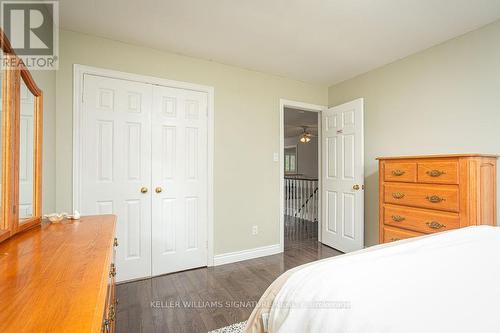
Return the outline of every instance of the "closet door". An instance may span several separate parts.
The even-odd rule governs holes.
[[[82,162],[81,179],[82,188],[81,209],[83,214],[116,214],[118,218],[116,234],[119,242],[116,254],[117,280],[121,281],[150,276],[151,272],[151,116],[152,86],[140,83],[89,75],[84,76],[84,90],[81,139],[82,145],[82,154],[80,158]]]
[[[207,134],[207,94],[188,90],[163,87],[155,87],[153,92],[152,151],[152,257],[153,276],[207,265],[207,149],[208,145]]]

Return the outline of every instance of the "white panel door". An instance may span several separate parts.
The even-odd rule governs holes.
[[[144,277],[151,275],[151,195],[150,191],[151,177],[151,114],[152,86],[147,84],[89,75],[85,75],[81,133],[82,143],[81,161],[83,166],[81,172],[82,195],[80,208],[82,214],[116,214],[118,218],[116,234],[119,242],[116,253],[117,280],[121,281]],[[140,192],[143,187],[149,190],[145,193]]]
[[[328,109],[322,113],[322,159],[323,163],[322,174],[322,205],[323,217],[321,238],[323,243],[343,252],[349,252],[363,248],[364,242],[364,177],[363,124],[363,98],[348,103]]]
[[[207,161],[207,149],[208,145],[207,134],[207,94],[188,90],[163,87],[155,87],[153,95],[152,150],[153,161],[152,170],[152,213],[152,258],[153,276],[207,265]]]

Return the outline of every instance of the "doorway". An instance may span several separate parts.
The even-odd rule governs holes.
[[[280,230],[280,241],[281,251],[285,251],[285,244],[298,245],[303,241],[308,242],[321,240],[321,184],[320,180],[321,170],[321,143],[319,139],[321,131],[321,112],[327,107],[319,105],[310,104],[282,99],[280,103]]]
[[[282,252],[285,248],[285,239],[290,240],[290,231],[294,237],[304,237],[313,241],[315,237],[319,242],[343,252],[349,252],[361,249],[364,245],[364,139],[363,118],[364,100],[361,98],[332,108],[285,100],[280,101],[280,178],[281,182],[280,197],[280,241]],[[300,149],[317,141],[316,156],[310,154],[305,162],[301,161]],[[301,163],[306,163],[306,168],[301,168]],[[310,172],[315,169],[317,174]]]
[[[312,242],[318,242],[318,229],[320,211],[319,200],[319,142],[318,133],[320,113],[291,107],[284,107],[284,207],[283,211],[285,248],[290,248]]]
[[[116,253],[117,281],[133,280],[211,265],[212,203],[212,153],[210,92],[178,87],[170,82],[158,83],[149,79],[129,74],[82,68],[78,73],[78,106],[75,110],[75,136],[77,143],[74,152],[76,168],[74,175],[74,207],[84,215],[101,214],[115,214],[118,218],[116,233],[119,245]]]

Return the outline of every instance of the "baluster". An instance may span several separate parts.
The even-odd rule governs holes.
[[[284,186],[283,190],[284,196],[283,201],[284,199],[283,206],[283,215],[286,216],[286,211],[287,195],[287,188],[286,183],[287,185],[287,180],[285,177],[284,182]]]
[[[309,220],[309,196],[311,191],[310,187],[311,183],[309,180],[306,180],[306,195],[304,205],[305,212],[304,210],[305,219],[308,220]]]
[[[289,193],[288,194],[289,188],[289,180],[287,179],[285,179],[285,214],[283,215],[287,216],[289,212],[288,209],[288,205],[289,201],[288,197]]]
[[[297,180],[298,187],[297,190],[297,216],[300,220],[302,213],[302,212],[300,209],[300,203],[302,200],[302,180]]]
[[[291,195],[292,185],[292,181],[290,178],[288,181],[288,214],[286,215],[291,215]]]
[[[315,206],[314,208],[315,198],[315,190],[314,181],[315,180],[311,181],[312,192],[311,197],[311,216],[310,220],[313,222],[314,222],[314,212]]]
[[[293,180],[289,179],[288,184],[289,187],[288,192],[288,215],[290,216],[292,215],[291,211],[292,203],[291,199],[292,187],[292,181]]]
[[[318,219],[318,215],[319,199],[319,191],[318,189],[315,193],[314,202],[315,207],[314,218],[317,222]],[[318,181],[315,181],[314,189],[316,190],[318,187]]]
[[[301,183],[301,206],[300,204],[301,212],[301,219],[304,219],[304,212],[305,194],[305,180],[302,180]]]
[[[295,179],[293,179],[293,186],[292,197],[293,199],[292,204],[292,208],[293,216],[296,217],[296,201],[298,189],[297,188],[297,180]]]

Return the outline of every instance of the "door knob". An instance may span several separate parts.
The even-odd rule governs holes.
[[[142,194],[143,192],[143,194],[148,192],[148,191],[147,187],[142,187],[140,190]]]
[[[155,192],[157,193],[161,193],[162,192],[162,188],[160,187],[156,187]]]
[[[356,184],[355,185],[354,184],[352,188],[354,189],[352,190],[359,190],[360,189],[360,185]]]

